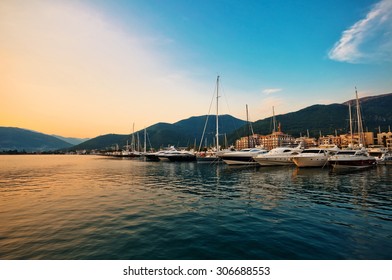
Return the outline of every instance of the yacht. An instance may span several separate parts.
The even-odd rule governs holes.
[[[370,156],[368,152],[364,146],[365,140],[363,135],[362,118],[357,90],[355,87],[357,114],[358,131],[359,139],[359,149],[350,150],[343,150],[339,151],[336,155],[330,157],[328,161],[332,168],[338,170],[352,170],[368,168],[376,165],[377,161],[375,156]],[[351,121],[352,123],[351,113],[350,109],[350,130],[352,134],[352,128]]]
[[[157,152],[147,153],[144,154],[146,158],[147,159],[151,161],[176,161],[177,157],[179,160],[183,158],[183,161],[187,159],[192,159],[191,158],[188,154],[188,152],[190,156],[194,154],[186,151],[179,151],[173,146],[171,146],[165,149],[164,149]]]
[[[159,151],[157,152],[149,152],[144,154],[145,158],[150,161],[160,161],[160,160],[159,156],[163,154],[165,152],[163,151]]]
[[[383,155],[380,160],[380,161],[376,162],[379,164],[388,165],[392,165],[392,152],[388,152],[384,154]]]
[[[335,169],[345,170],[354,169],[362,169],[371,167],[375,166],[377,162],[376,158],[368,154],[365,148],[355,150],[343,150],[339,151],[328,159],[329,164]]]
[[[301,168],[302,167],[321,167],[325,166],[328,162],[328,158],[333,154],[339,150],[337,147],[331,148],[332,149],[319,148],[315,147],[317,148],[311,148],[303,150],[300,154],[293,156],[292,159],[296,166]]]
[[[173,149],[169,151],[167,151],[165,152],[160,154],[159,157],[162,161],[162,159],[166,159],[172,162],[181,162],[185,161],[189,162],[192,161],[196,161],[196,156],[194,152],[190,151],[182,150],[178,151],[178,150]]]
[[[293,147],[278,147],[269,151],[268,153],[260,154],[254,157],[254,159],[259,165],[264,166],[273,166],[290,165],[294,162],[290,159],[295,155],[300,154],[303,150],[299,147],[291,148]]]
[[[202,152],[198,152],[196,155],[196,159],[198,163],[217,163],[222,161],[220,157],[217,156],[217,154],[216,150],[207,150],[209,151]]]
[[[219,155],[219,156],[224,162],[225,163],[229,165],[258,165],[258,164],[254,159],[254,157],[260,154],[264,154],[268,152],[267,150],[258,148],[246,148],[248,149],[243,149],[239,151],[235,151],[227,152],[224,153]]]
[[[375,157],[377,162],[381,164],[381,162],[385,159],[385,155],[388,153],[388,149],[387,148],[380,145],[374,145],[370,147],[368,147],[367,151],[369,155]]]

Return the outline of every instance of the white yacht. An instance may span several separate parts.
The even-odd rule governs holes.
[[[259,165],[264,166],[273,166],[290,165],[294,162],[290,159],[295,155],[299,155],[302,151],[303,150],[299,147],[291,148],[293,147],[278,147],[269,151],[268,153],[260,154],[254,157],[254,159]]]
[[[196,160],[196,156],[194,152],[193,151],[179,150],[175,149],[172,145],[168,150],[164,150],[159,152],[154,156],[156,156],[161,160],[166,161],[168,160],[173,162],[182,161],[194,161]]]
[[[388,150],[387,148],[380,145],[374,145],[372,146],[367,148],[367,151],[369,155],[375,157],[377,162],[381,164],[384,159],[385,161],[385,156],[388,152]]]
[[[362,119],[357,89],[355,87],[357,114],[358,131],[359,139],[359,149],[351,150],[343,150],[339,151],[336,155],[330,157],[328,161],[331,166],[336,170],[354,170],[368,168],[376,165],[377,161],[375,156],[370,156],[364,145],[365,141],[363,134]],[[352,134],[352,127],[351,108],[350,111],[350,131]]]
[[[380,160],[381,161],[376,162],[379,164],[388,165],[392,165],[392,152],[388,152],[384,154]]]
[[[303,150],[302,153],[299,154],[292,157],[293,162],[294,162],[297,167],[321,167],[325,166],[328,162],[328,158],[333,154],[339,150],[337,147],[335,147],[330,149],[318,148],[311,148]]]
[[[328,162],[335,170],[349,170],[362,169],[371,167],[375,166],[377,162],[376,158],[368,154],[365,148],[355,150],[342,150],[337,152],[336,154],[329,157]]]
[[[239,151],[226,152],[218,156],[227,164],[230,165],[255,165],[259,164],[254,160],[254,157],[260,154],[264,154],[268,152],[267,150],[258,148],[246,148],[248,149],[243,149]]]

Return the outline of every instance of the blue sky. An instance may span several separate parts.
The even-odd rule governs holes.
[[[32,94],[36,91],[35,98],[61,100],[66,104],[55,112],[32,111],[8,112],[5,118],[17,126],[33,126],[31,115],[40,115],[35,123],[41,122],[49,116],[59,117],[61,122],[66,122],[70,114],[66,96],[79,100],[82,105],[75,102],[71,120],[63,126],[69,129],[55,133],[71,136],[91,137],[98,133],[128,133],[134,121],[137,129],[162,121],[173,122],[195,115],[207,114],[217,74],[221,76],[222,92],[225,98],[221,107],[222,113],[229,113],[240,118],[245,119],[245,104],[249,104],[251,121],[271,116],[274,105],[276,114],[292,112],[314,104],[340,103],[354,98],[354,86],[358,88],[360,96],[375,95],[392,92],[392,0],[323,1],[313,0],[294,1],[270,0],[248,1],[182,1],[178,0],[84,1],[8,1],[0,3],[0,11],[3,15],[0,25],[6,35],[0,43],[0,50],[10,58],[8,64],[15,69],[24,69],[18,77],[25,87],[15,84],[16,77],[4,81],[8,88],[1,93],[12,102],[11,93],[15,92],[20,98],[33,99]],[[53,67],[60,68],[62,75],[49,80]],[[38,61],[43,72],[39,76],[34,70]],[[22,56],[32,63],[28,67],[20,61]],[[58,129],[53,121],[44,130]],[[83,122],[76,121],[81,115],[88,116]],[[101,118],[102,110],[106,110],[105,119]],[[53,97],[54,88],[58,98]],[[41,130],[36,124],[34,129]]]

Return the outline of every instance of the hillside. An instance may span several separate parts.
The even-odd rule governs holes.
[[[107,134],[96,137],[74,146],[53,136],[48,135],[24,129],[8,127],[0,127],[0,151],[14,150],[31,152],[61,150],[65,151],[74,150],[88,150],[97,149],[104,150],[111,149],[117,145],[121,148],[132,141],[132,135]],[[296,137],[309,133],[311,137],[318,137],[321,133],[322,135],[347,133],[349,129],[349,103],[354,105],[354,99],[341,104],[319,105],[313,105],[298,111],[276,116],[276,121],[281,124],[282,131]],[[203,115],[182,120],[172,124],[166,123],[158,123],[151,126],[146,129],[148,137],[147,142],[148,150],[151,146],[156,149],[172,145],[179,147],[193,147],[195,143],[199,145],[207,117]],[[383,95],[367,97],[360,100],[365,131],[377,132],[379,128],[383,131],[387,131],[392,124],[392,93]],[[223,143],[224,135],[227,135],[228,143],[234,143],[236,139],[248,134],[246,122],[228,115],[221,115],[219,121],[220,143]],[[269,134],[272,130],[272,115],[271,117],[256,121],[252,125],[254,132],[260,134]],[[213,143],[216,132],[216,119],[215,115],[209,115],[207,123],[205,137],[209,146]],[[135,140],[142,146],[144,145],[144,130],[140,130],[133,135]],[[352,106],[352,115],[355,119],[355,106]]]
[[[351,100],[341,104],[319,105],[314,105],[295,112],[276,116],[276,121],[281,124],[282,131],[296,137],[302,135],[306,135],[308,130],[311,137],[318,137],[321,131],[321,135],[335,134],[335,130],[339,134],[349,132],[349,108],[348,104],[352,103],[352,116],[354,120],[356,115],[355,100]],[[364,130],[369,131],[378,132],[379,126],[382,131],[388,131],[388,126],[392,126],[392,93],[382,95],[362,98],[360,101],[363,119]],[[271,117],[257,121],[252,124],[254,132],[260,134],[269,134],[272,130],[272,115]],[[239,135],[243,136],[247,135],[247,127],[242,127],[233,134],[229,135],[229,143],[233,143],[237,139]]]
[[[41,133],[19,128],[11,127],[0,127],[0,152],[5,151],[13,150],[31,152],[53,151],[54,150],[71,147],[71,144],[52,136]]]
[[[55,137],[57,138],[73,145],[77,145],[82,143],[90,139],[91,138],[79,138],[69,137],[65,137],[57,135],[50,135]]]
[[[148,149],[151,147],[157,148],[173,145],[179,147],[184,147],[193,146],[196,139],[196,144],[199,145],[200,141],[206,121],[207,115],[202,116],[192,117],[177,122],[173,124],[165,123],[158,123],[146,128],[147,134],[147,145]],[[107,134],[91,139],[81,144],[72,147],[72,150],[109,149],[117,144],[121,147],[125,146],[127,139],[130,145],[132,139],[132,135],[127,135]],[[231,133],[235,130],[244,125],[245,121],[233,117],[229,115],[219,116],[219,128],[220,134]],[[212,143],[216,133],[216,117],[212,115],[208,117],[205,136],[208,143]],[[136,131],[133,138],[139,139],[140,145],[144,145],[144,130]],[[222,140],[223,142],[223,136],[221,136]]]
[[[122,145],[126,145],[126,141],[128,140],[129,136],[130,135],[109,134],[105,134],[107,135],[103,135],[93,138],[82,143],[72,147],[71,149],[65,149],[68,150],[83,150],[102,149],[113,149],[118,144],[120,149]]]

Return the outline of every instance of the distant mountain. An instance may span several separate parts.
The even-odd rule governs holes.
[[[70,147],[73,145],[55,137],[41,133],[19,128],[11,127],[0,127],[0,152],[3,151],[15,150],[19,151],[34,152],[51,151]]]
[[[295,112],[275,116],[277,123],[281,124],[282,131],[296,137],[301,135],[305,136],[308,130],[311,137],[318,137],[321,131],[321,135],[335,134],[335,130],[339,134],[349,132],[349,108],[348,104],[352,104],[352,116],[355,127],[356,113],[355,100],[351,100],[341,104],[319,105],[314,105]],[[388,131],[388,126],[392,126],[392,93],[368,97],[360,99],[360,105],[362,113],[364,126],[364,131],[369,131],[378,132],[379,127],[383,131]],[[272,116],[255,122],[252,125],[254,132],[262,135],[271,133],[273,128]],[[244,126],[229,136],[229,142],[234,143],[235,139],[238,139],[238,135],[247,136],[247,127]]]
[[[173,124],[168,124],[160,123],[147,128],[148,136],[151,142],[151,146],[155,147],[173,145],[183,147],[193,146],[195,142],[199,146],[205,125],[206,129],[203,141],[207,138],[207,143],[212,144],[216,134],[216,115],[204,115],[202,116],[192,117],[177,122]],[[228,115],[219,115],[219,133],[221,136],[220,142],[222,143],[224,134],[229,134],[241,127],[247,122]]]
[[[95,149],[102,150],[108,150],[115,149],[117,145],[120,150],[126,143],[129,138],[129,135],[109,134],[105,134],[107,135],[103,135],[93,138],[82,143],[72,147],[71,149],[65,149],[68,150],[91,150]]]
[[[141,130],[132,135],[107,134],[96,137],[74,146],[53,136],[19,128],[5,127],[0,127],[0,152],[10,150],[28,151],[73,150],[112,149],[116,146],[123,148],[127,143],[131,144],[132,138],[143,147],[145,131]],[[349,129],[349,104],[354,104],[354,99],[341,104],[319,105],[313,105],[298,111],[276,116],[276,120],[281,126],[282,131],[296,137],[304,135],[309,131],[310,136],[315,137],[322,135],[347,133]],[[210,146],[214,142],[216,131],[215,127],[216,119],[215,115],[204,115],[185,119],[172,124],[166,123],[157,123],[147,128],[147,147],[161,148],[170,145],[181,147],[193,147],[195,143],[199,145],[205,124],[207,123],[204,138]],[[379,128],[383,131],[388,131],[388,126],[392,126],[392,93],[382,95],[367,97],[360,100],[365,131],[372,131],[377,132]],[[223,135],[227,135],[228,144],[233,144],[237,138],[247,135],[248,127],[244,121],[228,115],[220,115],[219,120],[220,143],[223,143]],[[253,131],[259,134],[268,134],[272,132],[272,116],[252,123]],[[355,120],[355,106],[352,106],[352,115]],[[70,138],[61,138],[66,140]]]
[[[82,143],[90,139],[91,138],[81,138],[65,137],[57,135],[50,135],[55,137],[57,138],[73,145],[77,145]]]
[[[205,124],[207,123],[204,139],[207,139],[207,142],[211,144],[216,133],[216,115],[209,115],[207,120],[207,115],[203,116],[192,117],[177,122],[173,124],[165,123],[158,123],[146,128],[147,134],[147,145],[148,149],[151,147],[157,148],[173,145],[177,147],[185,147],[194,146],[195,140],[197,145],[199,145]],[[96,137],[73,147],[72,150],[76,150],[109,149],[117,145],[121,148],[126,145],[127,140],[130,145],[132,140],[132,135],[107,134]],[[238,119],[229,115],[221,115],[219,118],[219,133],[222,135],[231,133],[246,123],[245,121]],[[133,135],[135,142],[139,142],[142,147],[144,144],[144,130],[139,130]],[[223,141],[223,136],[221,136],[221,141]]]

